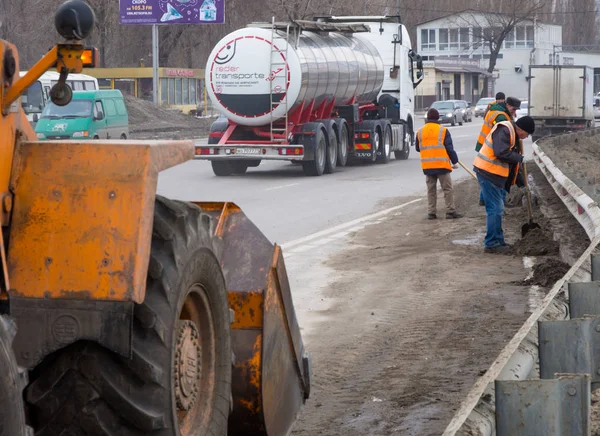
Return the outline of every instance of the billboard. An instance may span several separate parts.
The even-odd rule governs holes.
[[[120,23],[125,25],[186,24],[220,24],[224,23],[224,0],[120,0]]]

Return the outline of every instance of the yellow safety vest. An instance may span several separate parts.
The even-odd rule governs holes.
[[[436,123],[428,123],[417,132],[417,136],[419,143],[422,170],[431,169],[445,169],[452,171],[451,161],[444,145],[447,129]]]

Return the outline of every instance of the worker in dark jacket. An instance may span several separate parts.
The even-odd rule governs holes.
[[[443,190],[446,207],[446,219],[453,219],[463,217],[456,212],[451,175],[452,169],[458,167],[458,157],[454,149],[450,132],[439,124],[439,113],[436,109],[432,108],[427,112],[426,123],[417,133],[415,147],[420,154],[422,168],[425,175],[428,192],[428,219],[437,219],[437,185],[438,179]]]
[[[521,102],[518,98],[510,97],[504,102],[504,93],[498,93],[496,98],[502,97],[502,101],[498,101],[492,104],[484,117],[484,121],[480,131],[475,150],[479,152],[487,136],[495,125],[496,124],[503,121],[513,121],[516,113],[516,110],[520,109]],[[482,194],[480,193],[479,204],[481,207],[485,205]]]
[[[482,147],[474,161],[474,169],[477,174],[478,179],[485,204],[487,217],[486,224],[487,229],[484,244],[484,252],[489,253],[506,253],[510,251],[509,245],[505,243],[502,226],[502,218],[504,210],[504,200],[512,185],[518,182],[518,177],[520,165],[523,160],[523,153],[522,140],[535,132],[535,123],[531,117],[527,116],[521,118],[515,123],[511,121],[504,121],[496,124],[486,138]]]

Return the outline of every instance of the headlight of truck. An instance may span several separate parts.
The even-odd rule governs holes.
[[[41,133],[36,133],[37,138],[40,139],[45,139],[45,134]]]
[[[87,131],[77,131],[79,132],[74,132],[72,136],[74,138],[88,137],[89,136],[89,132]]]
[[[448,117],[452,117],[453,115],[453,113],[451,112],[447,114]]]

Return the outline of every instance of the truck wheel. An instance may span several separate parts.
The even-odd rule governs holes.
[[[227,421],[230,410],[232,357],[230,338],[230,316],[225,281],[213,247],[216,243],[213,237],[212,220],[195,205],[157,197],[145,300],[134,308],[134,315],[131,360],[121,357],[94,343],[79,342],[46,358],[32,373],[32,382],[26,390],[26,398],[36,435],[105,434],[134,435],[149,434],[161,436],[222,435],[227,434]]]
[[[349,143],[349,133],[347,123],[342,123],[339,134],[338,153],[337,160],[337,164],[340,168],[346,166],[348,159],[349,149],[348,151]]]
[[[327,157],[326,162],[325,173],[330,174],[334,172],[337,165],[338,146],[338,142],[337,137],[335,131],[331,130],[329,137],[327,151]]]
[[[232,173],[235,174],[245,174],[249,166],[247,163],[242,161],[243,162],[231,162],[232,169]]]
[[[376,163],[377,159],[378,153],[380,150],[382,145],[380,129],[379,127],[375,127],[373,131],[371,133],[372,137],[371,142],[372,146],[372,150],[371,161]]]
[[[231,162],[225,161],[216,161],[212,160],[211,163],[213,171],[216,176],[223,177],[229,176],[234,173],[234,168]]]
[[[451,126],[455,126],[456,124],[456,117],[454,117],[451,122]]]
[[[327,140],[325,131],[322,128],[317,130],[316,137],[315,139],[316,143],[315,156],[313,161],[303,161],[302,164],[304,173],[309,176],[320,176],[324,173],[325,169],[325,165],[327,150]]]
[[[401,160],[406,160],[409,158],[411,145],[413,142],[413,133],[410,125],[405,125],[406,130],[404,134],[404,138],[402,146],[402,150],[396,150],[394,153],[396,159]]]
[[[383,141],[380,148],[381,153],[378,157],[378,162],[385,164],[389,163],[391,155],[392,139],[392,133],[390,125],[385,125],[385,129],[383,137]]]
[[[0,316],[0,367],[2,370],[0,372],[0,435],[5,436],[24,436],[26,433],[25,411],[23,401],[23,389],[27,382],[27,377],[25,371],[20,372],[12,348],[12,342],[16,333],[16,327],[13,320],[7,316]]]

